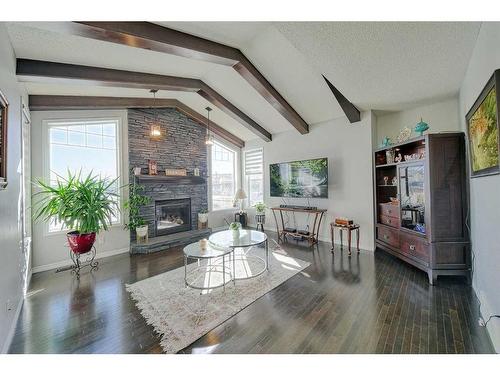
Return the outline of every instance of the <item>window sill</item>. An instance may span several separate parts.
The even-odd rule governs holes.
[[[209,211],[209,215],[211,213],[226,213],[235,212],[239,210],[239,209],[235,207],[236,208],[231,208],[221,209],[213,210]]]

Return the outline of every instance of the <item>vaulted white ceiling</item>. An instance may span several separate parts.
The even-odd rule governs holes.
[[[456,95],[466,69],[481,23],[396,23],[324,22],[320,23],[198,22],[159,22],[159,24],[239,48],[301,116],[310,124],[320,123],[344,114],[323,80],[322,73],[352,102],[360,109],[399,110],[436,99]],[[103,67],[202,79],[270,132],[276,133],[294,128],[232,68],[172,55],[69,35],[60,30],[59,24],[46,22],[16,23],[7,24],[13,47],[17,57]],[[75,81],[72,85],[25,83],[29,94],[85,95],[149,97],[150,93],[144,90],[79,85]],[[257,137],[222,111],[215,109],[211,116],[218,124],[245,140]],[[160,91],[158,97],[178,99],[202,114],[209,103],[194,93]]]

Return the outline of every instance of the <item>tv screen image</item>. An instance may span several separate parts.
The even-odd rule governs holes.
[[[328,198],[328,158],[319,158],[315,159],[270,164],[270,196],[275,197],[306,198]]]

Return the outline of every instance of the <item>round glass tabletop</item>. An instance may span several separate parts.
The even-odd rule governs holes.
[[[203,259],[204,258],[214,258],[229,254],[233,251],[231,247],[225,247],[217,246],[208,242],[206,248],[203,250],[199,242],[194,242],[184,247],[183,252],[187,257]]]
[[[233,248],[238,247],[247,247],[261,244],[267,240],[267,235],[262,232],[254,230],[249,230],[239,229],[237,236],[233,236],[233,230],[226,230],[214,233],[209,237],[209,242],[219,247],[229,247]]]

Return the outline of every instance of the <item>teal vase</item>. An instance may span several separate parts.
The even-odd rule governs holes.
[[[422,117],[420,121],[420,122],[416,124],[415,129],[414,127],[415,132],[419,133],[420,136],[422,136],[425,131],[429,129],[429,125],[427,123],[423,122]]]

